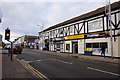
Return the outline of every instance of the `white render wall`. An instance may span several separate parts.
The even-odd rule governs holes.
[[[116,37],[116,41],[115,42],[113,37],[113,56],[116,57],[120,57],[120,55],[117,54],[120,54],[118,51],[120,47],[119,45],[118,47],[120,40],[119,39],[120,37]],[[109,47],[108,52],[111,57],[111,42],[109,37],[108,44]]]
[[[120,58],[120,37],[118,37],[118,55]]]
[[[50,42],[49,43],[49,49],[50,51],[54,51],[54,44]]]
[[[84,52],[85,48],[84,50],[85,46],[84,47],[85,43],[84,45],[85,40],[83,39],[79,40],[78,41],[78,53],[80,54],[84,54]]]

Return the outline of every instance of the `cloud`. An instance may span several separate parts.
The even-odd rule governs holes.
[[[44,22],[44,29],[48,27],[52,26],[59,23],[72,18],[80,15],[85,13],[96,9],[100,7],[105,5],[105,2],[36,2],[32,1],[34,2],[3,2],[2,5],[2,9],[3,17],[2,15],[3,21],[3,22],[0,26],[0,32],[3,36],[4,35],[4,31],[8,26],[10,29],[12,34],[11,35],[12,40],[14,40],[16,38],[21,36],[22,35],[27,34],[38,35],[38,32],[42,30],[43,29],[42,26]],[[114,0],[110,0],[112,1]]]
[[[4,2],[105,2],[107,0],[4,0]],[[113,1],[117,1],[119,0],[115,0]],[[112,1],[114,0],[110,0]]]
[[[85,13],[96,9],[100,6],[102,5],[103,7],[104,3],[100,3],[100,4],[96,2],[92,3],[94,2],[90,3],[86,2],[81,2],[75,3],[77,2],[73,3],[54,3],[49,6],[45,11],[47,11],[45,12],[49,14],[46,14],[45,18],[48,23],[48,26],[51,26],[56,24],[67,20],[77,16],[81,15]]]

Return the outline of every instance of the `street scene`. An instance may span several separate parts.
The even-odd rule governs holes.
[[[94,1],[78,1],[80,0],[72,1],[74,0],[66,1],[55,1],[57,0],[43,1],[40,0],[36,1],[25,1],[21,0],[11,1],[13,0],[7,1],[0,1],[0,60],[0,79],[3,80],[67,80],[65,79],[74,80],[90,79],[95,80],[119,80],[120,76],[120,0],[106,0],[102,1],[98,0]]]

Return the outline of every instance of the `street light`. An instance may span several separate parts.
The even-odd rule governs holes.
[[[42,26],[38,25],[36,25],[42,27],[41,31],[44,30],[44,22],[42,22]],[[41,37],[42,41],[41,40],[42,50],[43,48],[43,37],[45,36],[41,35],[42,39]],[[40,41],[40,36],[39,39]]]

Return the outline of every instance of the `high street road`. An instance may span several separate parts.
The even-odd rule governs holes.
[[[22,61],[29,67],[32,72],[32,69],[34,73],[36,72],[41,75],[37,76],[41,78],[41,76],[44,78],[52,79],[55,78],[116,78],[120,77],[120,75],[118,71],[118,67],[120,67],[120,66],[113,64],[109,64],[107,63],[94,61],[81,59],[68,58],[57,55],[49,54],[41,52],[37,52],[29,49],[24,49],[22,53],[23,54],[18,55],[17,58],[21,61]]]

